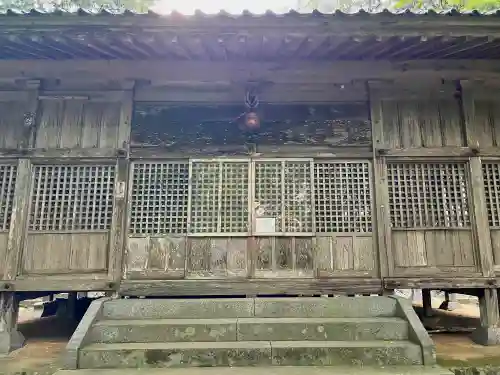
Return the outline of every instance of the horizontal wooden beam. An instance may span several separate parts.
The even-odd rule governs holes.
[[[20,158],[45,159],[53,161],[55,159],[67,160],[74,159],[79,159],[77,160],[92,158],[103,159],[107,159],[127,156],[127,151],[122,149],[98,148],[74,148],[70,149],[0,149],[0,159],[4,158],[5,159]]]
[[[458,289],[467,288],[500,288],[500,278],[485,278],[481,277],[465,278],[451,276],[449,277],[432,277],[410,278],[384,278],[384,287],[388,289],[447,289],[454,288]]]
[[[396,157],[410,158],[414,157],[415,158],[430,158],[434,157],[438,158],[449,157],[464,157],[477,156],[478,150],[472,149],[468,147],[451,147],[447,147],[425,148],[424,147],[418,148],[392,149],[387,149],[379,148],[375,150],[378,156],[391,157],[398,158]]]
[[[411,78],[416,80],[442,78],[447,80],[488,79],[500,76],[500,69],[496,60],[413,60],[401,62],[379,61],[366,61],[310,62],[306,61],[284,62],[202,62],[189,61],[179,62],[153,60],[149,61],[101,61],[87,60],[67,61],[24,60],[20,61],[0,61],[0,79],[11,79],[41,78],[45,80],[60,80],[60,90],[64,89],[66,80],[69,88],[77,89],[79,84],[88,89],[93,85],[102,89],[103,82],[123,82],[138,81],[136,89],[139,92],[151,85],[159,87],[181,81],[213,83],[228,82],[239,87],[247,82],[295,84],[323,84],[336,83],[349,85],[354,80],[386,80]],[[221,86],[218,90],[226,89]]]
[[[380,279],[364,278],[341,278],[337,279],[273,279],[233,280],[229,279],[221,280],[177,280],[121,281],[119,293],[126,296],[172,296],[217,295],[244,295],[251,296],[280,294],[297,295],[332,294],[381,293],[382,289],[382,283]]]
[[[27,277],[19,278],[15,280],[5,281],[0,281],[0,291],[12,291],[21,292],[25,291],[29,292],[46,291],[103,291],[114,290],[118,288],[117,284],[110,280],[101,276],[93,278],[88,275],[83,276],[76,274],[71,275],[64,275],[64,277],[53,277],[49,276]]]

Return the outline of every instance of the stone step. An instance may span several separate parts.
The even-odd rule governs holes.
[[[121,368],[178,367],[233,366],[323,366],[346,365],[371,365],[375,366],[394,365],[422,365],[421,349],[418,345],[405,341],[357,341],[353,342],[339,341],[258,341],[246,342],[238,341],[236,342],[205,342],[157,343],[92,344],[85,347],[79,353],[79,368]]]
[[[321,297],[314,298],[310,297],[290,298],[205,299],[133,299],[115,300],[104,303],[102,315],[106,319],[162,319],[181,318],[185,319],[196,318],[235,318],[258,317],[390,317],[396,314],[396,300],[388,297],[358,297],[354,298],[341,296],[329,298]]]
[[[88,342],[95,343],[128,343],[132,342],[143,343],[151,342],[236,341],[258,341],[321,340],[325,341],[333,339],[337,341],[362,340],[408,340],[408,326],[407,322],[399,318],[382,318],[244,318],[222,319],[161,319],[139,320],[105,320],[97,322],[91,329]]]

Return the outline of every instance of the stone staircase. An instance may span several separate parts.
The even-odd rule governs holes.
[[[341,297],[329,298],[312,298],[187,299],[103,299],[93,302],[69,343],[66,355],[66,367],[71,369],[233,366],[312,366],[355,365],[374,366],[431,365],[435,364],[434,346],[407,300],[390,297]]]

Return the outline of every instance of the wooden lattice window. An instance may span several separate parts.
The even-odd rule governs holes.
[[[279,232],[302,233],[310,233],[313,229],[313,223],[311,191],[312,178],[310,161],[257,161],[255,165],[255,200],[254,204],[257,232],[268,233]]]
[[[372,206],[371,183],[370,166],[369,162],[359,162],[321,162],[315,163],[315,205],[316,231],[320,233],[347,232],[372,232]]]
[[[192,161],[191,181],[192,179],[190,233],[248,233],[249,223],[248,205],[249,185],[249,161]]]
[[[0,231],[6,231],[10,229],[10,224],[15,188],[17,169],[16,165],[1,164],[0,167]]]
[[[466,165],[462,163],[389,163],[388,168],[388,181],[391,223],[394,228],[462,228],[470,226],[470,220],[467,187]]]
[[[132,187],[130,207],[130,220],[129,231],[134,234],[181,234],[187,232],[188,209],[188,197],[189,163],[184,161],[134,163],[132,175]]]
[[[31,195],[30,221],[29,228],[34,231],[84,231],[109,230],[111,225],[115,174],[115,167],[111,165],[38,165],[33,167],[33,179]]]
[[[486,198],[486,203],[489,223],[490,227],[500,227],[500,163],[496,162],[488,162],[482,164],[484,182]]]

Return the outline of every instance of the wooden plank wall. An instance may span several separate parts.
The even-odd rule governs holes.
[[[115,213],[112,219],[113,225],[108,230],[81,230],[45,228],[33,222],[33,208],[45,199],[45,213],[38,213],[42,221],[51,221],[46,215],[53,215],[51,207],[56,215],[62,215],[63,206],[70,207],[83,203],[67,200],[68,189],[78,190],[95,188],[84,184],[82,168],[87,168],[87,174],[92,174],[99,165],[117,165],[117,149],[126,146],[129,137],[130,114],[127,121],[122,110],[124,106],[124,91],[109,95],[105,92],[100,92],[96,95],[70,96],[51,93],[39,94],[37,86],[28,86],[22,91],[3,92],[0,96],[0,129],[3,135],[0,141],[0,153],[7,162],[17,163],[19,149],[24,149],[25,162],[19,162],[18,175],[12,225],[9,231],[0,233],[0,259],[4,260],[0,272],[5,280],[18,279],[25,283],[18,287],[36,290],[43,287],[44,282],[54,288],[76,281],[77,275],[88,275],[89,282],[77,286],[86,288],[98,284],[102,290],[105,283],[96,284],[95,280],[107,281],[110,270],[110,260],[117,257],[109,253],[114,247],[113,229],[116,225]],[[81,213],[77,207],[73,212],[73,218],[63,218],[67,224],[76,220],[85,220],[86,213]],[[35,179],[37,165],[49,168],[43,178]],[[65,185],[49,185],[55,173],[64,180]],[[44,186],[48,195],[43,197],[33,196],[34,191]],[[116,178],[113,173],[109,192],[114,193]],[[103,206],[103,202],[85,202],[84,205]],[[97,206],[86,211],[98,210]],[[21,211],[15,204],[23,206]],[[49,194],[56,194],[52,199]]]
[[[387,255],[390,276],[401,277],[446,275],[452,272],[465,277],[479,273],[478,248],[468,216],[473,203],[469,200],[465,204],[461,198],[450,203],[448,196],[455,187],[459,198],[464,191],[468,196],[472,194],[467,158],[462,156],[467,145],[465,125],[455,84],[434,84],[418,86],[414,84],[376,84],[371,85],[371,96],[372,114],[379,115],[382,128],[379,132],[374,129],[376,158],[382,161],[386,175],[377,177],[386,179],[390,191],[381,194],[378,210],[382,209],[389,222],[377,223],[384,226],[388,229],[379,231],[379,240],[387,245],[380,250]],[[448,218],[442,217],[443,204],[448,204],[455,210],[462,209],[467,217],[457,219],[460,223],[450,223]],[[444,184],[446,179],[455,180],[442,191],[432,185],[434,180],[436,184]],[[376,189],[382,189],[376,180]]]
[[[500,202],[499,198],[500,180],[500,102],[498,95],[500,85],[496,82],[462,81],[464,115],[466,122],[466,128],[467,142],[469,146],[475,148],[478,155],[473,158],[476,164],[475,173],[477,177],[475,190],[477,194],[474,204],[474,209],[476,216],[478,237],[480,248],[480,256],[483,272],[489,276],[500,272]]]
[[[40,101],[40,117],[35,139],[35,147],[48,149],[59,148],[118,148],[123,147],[123,142],[129,139],[119,139],[119,125],[121,102],[96,102],[85,100],[62,100],[46,99]]]

